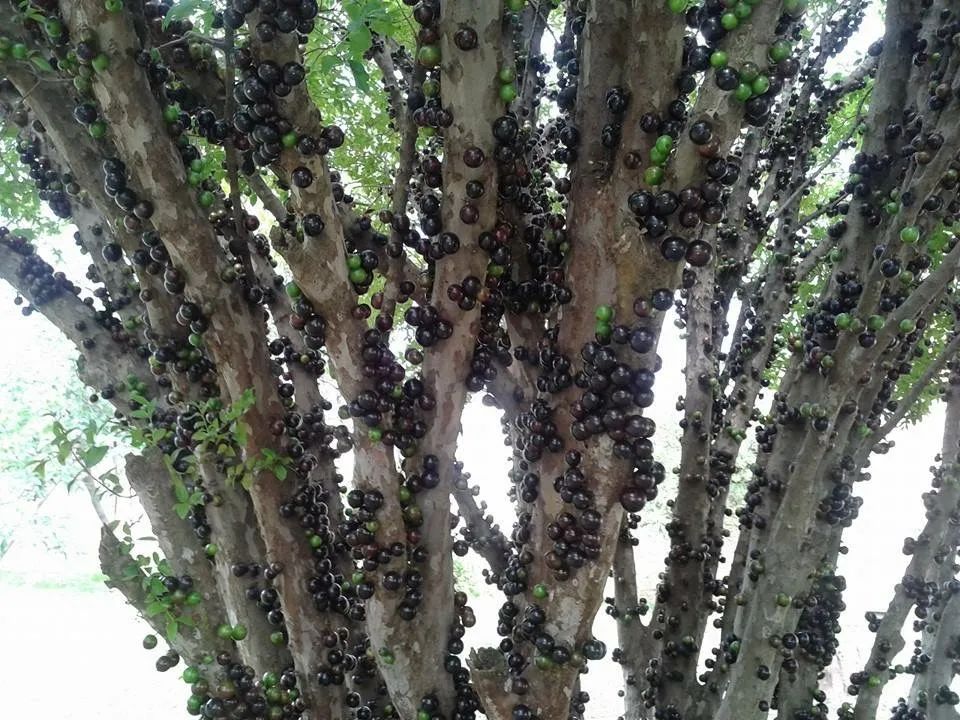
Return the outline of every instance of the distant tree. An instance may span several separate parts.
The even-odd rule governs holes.
[[[828,71],[862,21],[866,3],[792,0],[403,0],[180,0],[1,0],[0,87],[8,169],[18,157],[53,214],[70,222],[91,262],[83,290],[48,264],[34,245],[11,228],[1,232],[0,275],[81,350],[80,376],[114,411],[140,453],[127,459],[127,478],[149,517],[163,556],[137,558],[130,538],[106,524],[100,549],[104,570],[170,644],[157,669],[187,664],[188,712],[210,718],[560,719],[584,714],[579,673],[609,650],[591,632],[612,571],[627,719],[687,720],[827,717],[820,679],[835,652],[843,589],[835,562],[860,504],[854,488],[892,429],[944,397],[947,421],[922,535],[908,542],[909,565],[887,611],[868,620],[878,636],[867,666],[853,676],[842,718],[874,718],[884,683],[902,671],[917,675],[897,717],[955,718],[958,698],[949,688],[957,655],[957,461],[960,408],[956,296],[959,127],[956,96],[960,21],[953,0],[886,2],[884,33],[849,73]],[[677,489],[666,528],[671,543],[654,599],[638,598],[632,531],[665,478],[651,419],[662,322],[673,307],[684,329],[686,360]],[[475,392],[502,413],[516,522],[500,530],[456,457],[462,410]],[[473,550],[489,563],[488,579],[505,597],[490,644],[461,657],[474,613],[454,584],[453,557]],[[727,503],[730,480],[751,427],[759,449],[742,507]],[[892,664],[911,608],[923,646],[909,667]],[[22,219],[23,187],[9,168],[3,176],[5,214]],[[338,475],[337,458],[353,453],[354,477]],[[344,403],[321,395],[319,379],[334,383]],[[739,531],[728,540],[723,520],[735,512]],[[710,624],[721,629],[718,648],[704,640]]]

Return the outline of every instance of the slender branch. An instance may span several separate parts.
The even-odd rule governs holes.
[[[953,338],[929,364],[923,373],[911,386],[910,390],[898,403],[897,408],[874,434],[872,438],[876,441],[882,440],[899,424],[927,388],[931,382],[956,355],[960,347],[960,329],[955,329]]]
[[[506,559],[509,555],[509,542],[494,522],[492,516],[487,516],[485,502],[478,506],[475,492],[480,488],[471,488],[468,483],[470,475],[459,471],[453,480],[452,493],[465,525],[464,535],[471,547],[486,560],[491,571],[499,575],[506,567]]]
[[[238,241],[233,247],[238,252],[245,275],[252,284],[255,275],[251,259],[248,234],[245,222],[238,177],[238,168],[237,149],[232,137],[224,139],[225,158],[234,233]],[[228,90],[225,94],[224,118],[233,118],[235,110],[235,99],[232,90],[235,81],[234,42],[235,32],[232,27],[227,27],[225,31],[224,49],[225,53],[224,85]]]
[[[856,132],[863,117],[863,110],[868,94],[864,93],[858,104],[855,116],[847,133],[837,143],[834,149],[821,163],[816,169],[808,173],[803,183],[793,191],[791,195],[779,205],[777,216],[781,216],[786,213],[797,199],[801,198],[803,193],[833,162],[842,151],[846,148],[847,144]]]
[[[923,582],[936,556],[942,552],[942,545],[946,542],[950,523],[960,501],[960,480],[957,467],[960,438],[960,393],[953,391],[947,402],[943,441],[940,488],[932,495],[927,514],[927,521],[919,536],[901,582],[896,587],[893,596],[879,621],[875,639],[864,672],[870,681],[859,686],[853,713],[854,720],[873,720],[877,715],[882,691],[889,678],[889,663],[905,645],[902,633],[903,624],[915,602],[912,583]],[[956,550],[956,542],[950,541],[951,547]]]

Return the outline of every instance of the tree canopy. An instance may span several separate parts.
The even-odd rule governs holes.
[[[587,713],[579,676],[609,652],[621,667],[627,720],[806,720],[830,714],[821,681],[836,652],[846,579],[836,573],[846,530],[859,515],[858,484],[889,447],[888,433],[945,402],[944,442],[923,500],[927,526],[905,543],[906,567],[885,611],[866,618],[876,638],[865,667],[852,675],[840,720],[876,718],[884,685],[903,673],[914,678],[894,717],[954,720],[960,697],[950,689],[957,654],[960,409],[957,321],[960,16],[953,0],[650,0],[0,0],[0,213],[0,270],[26,315],[40,314],[78,348],[78,376],[111,415],[106,423],[68,417],[55,426],[57,459],[74,458],[85,478],[134,492],[150,521],[159,551],[143,552],[127,528],[104,517],[99,553],[105,574],[154,629],[145,646],[167,640],[156,669],[184,668],[187,713],[207,718],[553,720]],[[464,407],[472,395],[496,410],[511,469],[504,479],[464,465],[457,453]],[[481,647],[465,647],[464,634],[479,621],[454,572],[454,558],[474,552],[486,562],[486,580],[504,599]],[[685,389],[677,400],[656,394],[663,323],[672,315],[683,333]],[[637,552],[635,532],[664,488],[671,488],[665,559]],[[58,271],[47,237],[65,223],[90,263],[82,279]],[[99,432],[119,432],[131,446],[124,478],[96,476],[107,450]],[[602,605],[619,622],[616,650],[593,637],[593,619]],[[516,512],[507,527],[487,513],[486,492],[506,493]],[[654,597],[640,597],[636,563],[662,567]],[[677,403],[679,431],[651,420],[653,403]],[[897,663],[911,610],[918,644],[908,663]],[[675,468],[663,463],[669,443],[680,444]],[[862,54],[847,46],[875,26]]]

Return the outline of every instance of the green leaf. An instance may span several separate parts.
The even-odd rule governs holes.
[[[82,458],[84,463],[88,468],[92,468],[102,461],[109,450],[108,446],[99,445],[95,445],[88,448],[81,453]]]
[[[153,617],[161,613],[166,611],[166,604],[159,600],[155,600],[147,605],[144,611],[147,617]]]
[[[31,63],[44,72],[54,73],[54,68],[48,60],[41,55],[36,54],[30,56]]]
[[[182,503],[188,501],[189,495],[188,491],[182,480],[176,478],[173,483],[174,494],[177,501]]]
[[[134,563],[125,567],[122,574],[121,579],[126,580],[131,580],[137,577],[140,573],[139,569]]]
[[[340,59],[337,55],[330,54],[322,57],[319,62],[320,71],[324,75],[330,74],[333,69],[340,64]]]
[[[364,24],[359,23],[355,25],[351,23],[350,31],[346,39],[348,49],[353,59],[359,62],[370,47],[372,39],[372,35],[369,28]]]
[[[165,637],[168,642],[173,642],[178,634],[179,626],[178,622],[176,618],[171,618],[166,622],[165,633]]]
[[[162,27],[165,31],[171,22],[188,18],[190,14],[198,10],[203,9],[208,5],[208,0],[179,0],[169,9],[162,22]]]
[[[249,424],[242,421],[238,421],[234,433],[234,438],[238,445],[245,446],[249,438],[250,428]]]
[[[95,444],[96,438],[99,428],[97,421],[92,418],[87,424],[83,431],[87,442],[91,445]]]
[[[277,480],[281,481],[285,480],[288,474],[288,470],[284,465],[280,464],[273,469],[273,473],[277,479]]]
[[[180,503],[176,503],[173,507],[174,512],[181,520],[185,520],[189,514],[191,509],[191,503],[182,502]]]
[[[151,578],[149,582],[149,590],[152,595],[156,597],[162,597],[166,593],[166,589],[162,581],[158,578]]]
[[[355,83],[358,89],[362,92],[366,92],[370,90],[369,74],[362,62],[351,58],[348,63],[354,78]]]
[[[57,454],[57,458],[60,465],[64,465],[69,457],[73,448],[73,441],[65,440],[59,443]]]

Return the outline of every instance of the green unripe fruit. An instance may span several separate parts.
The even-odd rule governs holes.
[[[247,629],[243,624],[232,627],[230,635],[234,641],[241,641],[246,638],[247,634]]]
[[[905,226],[900,232],[900,239],[905,244],[914,244],[920,240],[920,231],[918,227],[914,226]]]
[[[687,0],[668,0],[667,4],[670,11],[677,14],[682,14],[686,12],[687,6]]]
[[[546,585],[542,583],[536,584],[533,589],[533,595],[536,599],[541,600],[548,598],[548,589]]]
[[[46,34],[51,38],[59,38],[63,32],[63,27],[61,22],[56,18],[47,18],[43,24]]]
[[[514,84],[505,84],[500,86],[499,95],[501,101],[508,104],[517,99],[517,89]]]
[[[156,636],[152,634],[147,634],[143,639],[142,644],[145,649],[150,650],[155,649],[158,643],[158,640]]]
[[[524,9],[525,4],[525,0],[506,0],[505,4],[507,9],[512,12],[519,12]]]
[[[595,315],[597,320],[602,322],[609,323],[615,315],[612,307],[608,305],[602,305],[597,308]]]
[[[649,154],[651,162],[656,165],[662,165],[666,163],[669,157],[669,153],[661,151],[656,147],[652,147]]]
[[[78,75],[72,79],[74,87],[80,95],[87,96],[92,92],[92,84],[89,79]]]
[[[653,186],[660,185],[664,179],[664,171],[662,167],[656,166],[652,167],[648,167],[644,172],[644,181],[649,185]]]
[[[765,94],[769,89],[770,85],[770,81],[768,77],[764,75],[759,75],[751,84],[751,88],[754,94],[759,96]]]
[[[91,62],[92,68],[97,72],[103,72],[109,67],[110,63],[109,57],[103,53],[99,53]]]
[[[807,4],[807,0],[785,0],[783,4],[783,8],[786,13],[793,16],[797,16],[805,11]]]
[[[298,285],[294,282],[290,282],[285,286],[285,290],[288,296],[292,299],[298,299],[302,296],[302,292]]]
[[[188,606],[194,606],[198,605],[202,602],[203,598],[201,594],[196,591],[192,591],[187,595],[185,599],[184,604]]]
[[[232,635],[232,629],[230,625],[224,624],[220,624],[217,628],[216,632],[218,637],[225,640],[231,639]]]
[[[297,134],[292,131],[282,135],[281,142],[284,148],[291,148],[295,146],[297,142],[298,138]]]
[[[849,314],[845,313],[841,313],[836,316],[835,321],[836,326],[841,330],[845,330],[850,328],[852,322],[852,318]]]
[[[422,91],[426,97],[435,97],[439,95],[440,91],[440,85],[438,81],[431,79],[427,79],[422,84]]]
[[[551,658],[544,655],[537,655],[535,659],[535,665],[538,669],[543,670],[548,670],[552,669],[555,665]]]
[[[773,43],[769,49],[768,56],[772,62],[777,63],[787,59],[790,55],[792,51],[792,46],[788,41],[780,39]]]
[[[120,12],[123,8],[123,4],[122,0],[105,0],[104,5],[105,9],[109,12]]]
[[[286,643],[286,639],[284,633],[281,631],[276,631],[270,634],[270,642],[276,646],[284,646]]]
[[[29,54],[27,46],[22,43],[14,43],[10,49],[10,53],[13,58],[17,60],[26,60]]]
[[[740,20],[744,20],[750,17],[752,13],[752,6],[745,2],[739,2],[734,8],[734,15]]]
[[[498,72],[498,78],[502,84],[512,83],[516,80],[517,76],[515,68],[510,66],[505,66]]]
[[[749,84],[753,82],[760,74],[760,69],[755,63],[747,61],[743,63],[739,70],[739,77],[742,82]]]
[[[741,83],[734,92],[735,99],[741,102],[745,102],[751,98],[753,94],[753,91],[751,85],[745,83]]]
[[[440,50],[436,45],[423,45],[417,53],[417,61],[423,66],[429,68],[436,68],[440,63],[441,57]]]
[[[180,111],[178,107],[174,105],[169,105],[164,108],[163,113],[164,120],[169,124],[177,121],[180,115]]]
[[[912,333],[916,328],[916,322],[910,319],[905,319],[900,322],[898,327],[900,332],[906,334]]]
[[[877,315],[871,315],[867,320],[867,329],[873,332],[876,332],[882,329],[885,323],[885,319],[881,316]]]
[[[713,68],[717,69],[724,67],[728,64],[728,56],[726,52],[719,50],[715,50],[710,57],[710,64]]]
[[[349,271],[349,278],[351,282],[357,285],[362,285],[366,283],[368,279],[368,274],[366,270],[362,268],[356,268]]]
[[[188,684],[193,684],[197,682],[200,678],[200,674],[199,669],[193,666],[188,666],[184,671],[182,675],[182,679]]]
[[[209,558],[213,558],[217,553],[219,549],[217,545],[213,543],[208,543],[204,548],[205,555]]]
[[[735,30],[739,25],[739,19],[735,13],[731,12],[726,12],[721,17],[721,26],[728,31]]]

